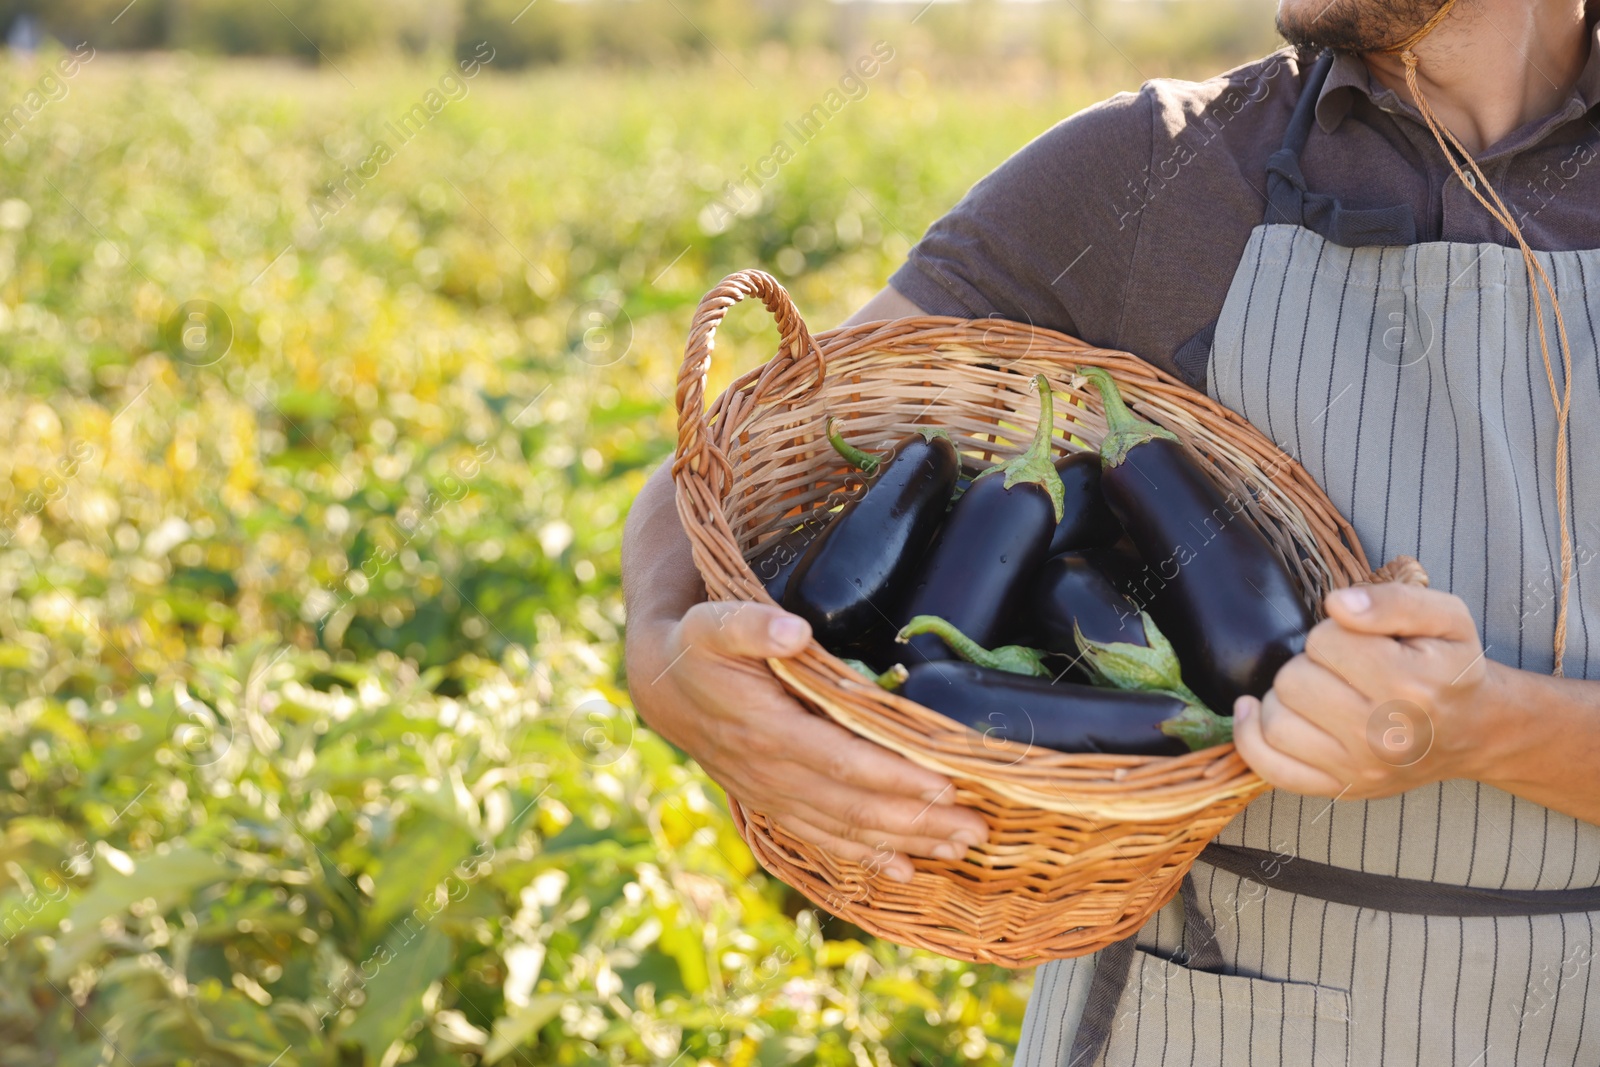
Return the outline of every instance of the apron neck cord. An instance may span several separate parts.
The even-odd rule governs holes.
[[[1514,238],[1522,254],[1532,298],[1532,305],[1547,381],[1557,415],[1555,479],[1560,533],[1561,584],[1554,640],[1554,675],[1563,675],[1573,560],[1568,493],[1568,420],[1572,384],[1570,348],[1559,301],[1551,279],[1525,239],[1516,221],[1471,155],[1440,121],[1422,92],[1417,73],[1417,58],[1412,47],[1434,29],[1452,9],[1455,0],[1446,0],[1422,27],[1397,45],[1383,51],[1388,54],[1398,53],[1404,66],[1406,84],[1416,106],[1459,180],[1488,212]],[[1563,362],[1564,387],[1558,390],[1548,346],[1540,284],[1549,296]],[[1470,180],[1457,160],[1464,158],[1474,177]]]

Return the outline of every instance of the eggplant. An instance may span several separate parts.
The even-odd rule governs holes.
[[[830,510],[813,513],[788,533],[768,541],[748,563],[770,597],[781,604],[790,578],[805,552],[814,541],[823,536],[834,515]]]
[[[1086,550],[1082,553],[1086,560],[1110,580],[1115,587],[1141,611],[1162,617],[1170,617],[1159,602],[1167,582],[1154,567],[1147,566],[1127,541],[1109,548]]]
[[[835,512],[823,510],[813,513],[790,532],[765,544],[759,554],[748,561],[770,597],[781,605],[790,578],[808,547],[820,536],[834,517]],[[876,472],[880,462],[878,458],[847,443],[838,432],[835,418],[829,416],[825,423],[829,441],[842,458],[869,477]]]
[[[1179,755],[1231,741],[1232,721],[1175,694],[1106,689],[1000,672],[966,662],[944,661],[911,665],[899,694],[990,737],[1067,752],[1159,756]]]
[[[960,465],[956,449],[944,430],[918,431],[898,442],[880,464],[863,492],[845,504],[833,520],[828,535],[813,542],[795,566],[780,604],[787,610],[808,619],[816,639],[826,648],[840,650],[871,643],[873,631],[886,629],[916,573],[919,562],[937,532],[953,492]]]
[[[1313,618],[1290,571],[1264,534],[1251,522],[1236,494],[1227,493],[1170,431],[1135,417],[1109,375],[1102,368],[1086,367],[1081,370],[1100,391],[1108,429],[1101,446],[1103,495],[1146,563],[1146,577],[1160,581],[1148,599],[1150,613],[1177,652],[1185,681],[1208,706],[1230,712],[1239,695],[1264,696],[1281,666],[1302,651]]]
[[[901,626],[917,615],[934,615],[946,620],[980,645],[992,646],[1017,609],[1022,588],[1048,552],[1051,538],[1064,513],[1062,481],[1050,459],[1054,425],[1054,410],[1050,385],[1042,374],[1033,379],[1040,396],[1041,414],[1028,450],[1007,462],[978,475],[952,508],[917,575],[916,584],[895,622]],[[950,658],[949,648],[934,634],[912,637],[908,662],[920,662]]]
[[[1138,599],[1134,594],[1142,582],[1145,566],[1136,549],[1125,533],[1119,541],[1108,547],[1079,550],[1079,554],[1104,576],[1121,592],[1137,603]]]
[[[1167,581],[1160,577],[1155,569],[1146,565],[1125,533],[1124,538],[1110,547],[1082,550],[1083,557],[1112,583],[1116,588],[1142,611],[1154,611],[1152,606]]]
[[[1063,515],[1054,532],[1049,551],[1053,555],[1072,550],[1107,547],[1117,542],[1123,533],[1116,517],[1105,502],[1100,486],[1101,466],[1099,455],[1091,451],[1077,451],[1056,460],[1055,467],[1063,483],[1064,495]]]
[[[904,650],[894,642],[895,632],[885,623],[879,621],[857,637],[828,646],[829,651],[842,658],[852,658],[865,664],[875,672],[883,672],[892,668],[904,655]]]
[[[1066,553],[1051,559],[1041,568],[1035,602],[1034,623],[1039,632],[1040,655],[1070,656],[1069,669],[1092,684],[1128,690],[1168,692],[1196,704],[1205,703],[1187,686],[1179,658],[1150,615],[1139,608],[1080,553]],[[1001,666],[964,654],[962,658],[989,666]]]
[[[1049,652],[1075,657],[1079,654],[1078,634],[1095,642],[1147,645],[1140,609],[1084,553],[1070,552],[1051,557],[1038,569],[1032,591],[1032,619],[1034,628],[1030,643]]]

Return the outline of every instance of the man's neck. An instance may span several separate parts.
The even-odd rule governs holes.
[[[1554,112],[1568,98],[1589,57],[1590,39],[1580,0],[1461,0],[1447,18],[1415,47],[1419,84],[1438,118],[1475,157],[1523,125]],[[1370,52],[1362,56],[1374,79],[1413,104],[1399,56]]]

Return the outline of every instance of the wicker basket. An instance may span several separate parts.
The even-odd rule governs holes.
[[[1030,378],[1043,371],[1057,391],[1056,433],[1096,445],[1105,431],[1098,396],[1073,374],[1080,364],[1106,367],[1139,414],[1167,427],[1207,459],[1289,563],[1315,611],[1326,591],[1372,577],[1353,531],[1303,469],[1239,416],[1129,354],[1090,347],[1063,334],[1005,321],[915,317],[810,334],[783,287],[763,271],[733,273],[704,297],[694,318],[678,385],[679,445],[673,468],[680,516],[711,599],[770,601],[746,560],[765,539],[780,535],[846,485],[848,473],[823,435],[824,412],[841,417],[848,437],[868,448],[888,444],[921,423],[946,427],[970,465],[1012,455],[1025,446],[1038,417]],[[730,797],[740,832],[765,868],[823,908],[883,938],[969,961],[1021,966],[1093,952],[1131,933],[1174,896],[1199,851],[1265,786],[1230,745],[1175,757],[1066,754],[994,740],[870,683],[814,642],[801,655],[768,663],[785,688],[810,708],[956,782],[957,801],[983,813],[990,839],[955,862],[912,857],[916,875],[904,885],[862,866],[836,859]],[[778,322],[782,347],[771,361],[739,378],[705,411],[704,390],[717,327],[729,307],[748,296],[759,297]]]

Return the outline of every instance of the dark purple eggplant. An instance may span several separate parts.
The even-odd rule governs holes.
[[[877,672],[882,672],[892,667],[896,662],[904,657],[904,649],[894,641],[895,633],[890,624],[881,622],[870,627],[857,637],[828,646],[829,651],[842,658],[853,658],[863,662]]]
[[[912,665],[899,694],[990,737],[1065,752],[1163,756],[1178,755],[1231,741],[1232,721],[1174,694],[1106,689],[996,671],[972,664],[949,660]]]
[[[809,620],[816,639],[826,648],[844,650],[871,643],[873,632],[889,629],[922,557],[939,527],[952,494],[960,465],[954,445],[942,429],[914,433],[896,444],[861,494],[844,505],[832,522],[827,536],[814,542],[796,565],[781,603],[784,608]]]
[[[1090,553],[1065,553],[1048,560],[1039,572],[1033,616],[1037,646],[1046,653],[1065,658],[1071,677],[1080,677],[1091,683],[1129,690],[1170,692],[1194,703],[1203,703],[1187,686],[1177,654],[1148,613],[1142,611],[1085,558]],[[981,659],[963,655],[968,661],[983,663]]]
[[[790,578],[804,554],[813,542],[823,536],[834,515],[830,510],[813,513],[788,533],[767,542],[756,555],[749,560],[749,565],[770,597],[781,604]]]
[[[1141,606],[1143,602],[1136,592],[1146,580],[1146,567],[1125,532],[1122,540],[1109,547],[1082,550],[1080,554],[1122,593]]]
[[[1076,657],[1079,652],[1077,633],[1095,642],[1147,645],[1139,608],[1083,553],[1069,552],[1051,557],[1040,567],[1032,584],[1032,618],[1034,626],[1029,643],[1052,653]]]
[[[1230,713],[1237,696],[1266,694],[1279,668],[1302,649],[1313,619],[1291,573],[1275,549],[1250,520],[1236,494],[1227,493],[1169,430],[1135,418],[1105,370],[1087,367],[1082,371],[1100,390],[1108,428],[1101,446],[1103,495],[1146,563],[1146,576],[1160,579],[1159,589],[1146,589],[1149,610],[1177,653],[1185,681],[1208,706]]]
[[[1056,469],[1063,482],[1063,515],[1054,532],[1049,551],[1053,555],[1072,550],[1107,547],[1115,543],[1123,534],[1120,525],[1104,499],[1100,488],[1101,466],[1099,457],[1095,452],[1081,451],[1068,454],[1055,462]]]
[[[812,543],[823,535],[836,512],[823,510],[814,512],[789,533],[767,543],[749,563],[771,598],[781,604],[791,575]],[[825,426],[830,443],[842,458],[869,477],[875,473],[880,463],[878,458],[848,443],[837,430],[837,419],[830,416],[826,419]]]
[[[1017,457],[978,476],[956,502],[918,572],[916,584],[895,621],[900,626],[916,615],[933,615],[945,619],[982,646],[993,646],[1019,604],[1024,584],[1047,555],[1052,534],[1063,516],[1063,491],[1060,477],[1050,459],[1054,422],[1051,388],[1042,374],[1034,378],[1042,409],[1030,447]],[[924,634],[910,640],[909,663],[950,658],[950,650],[936,635]]]

